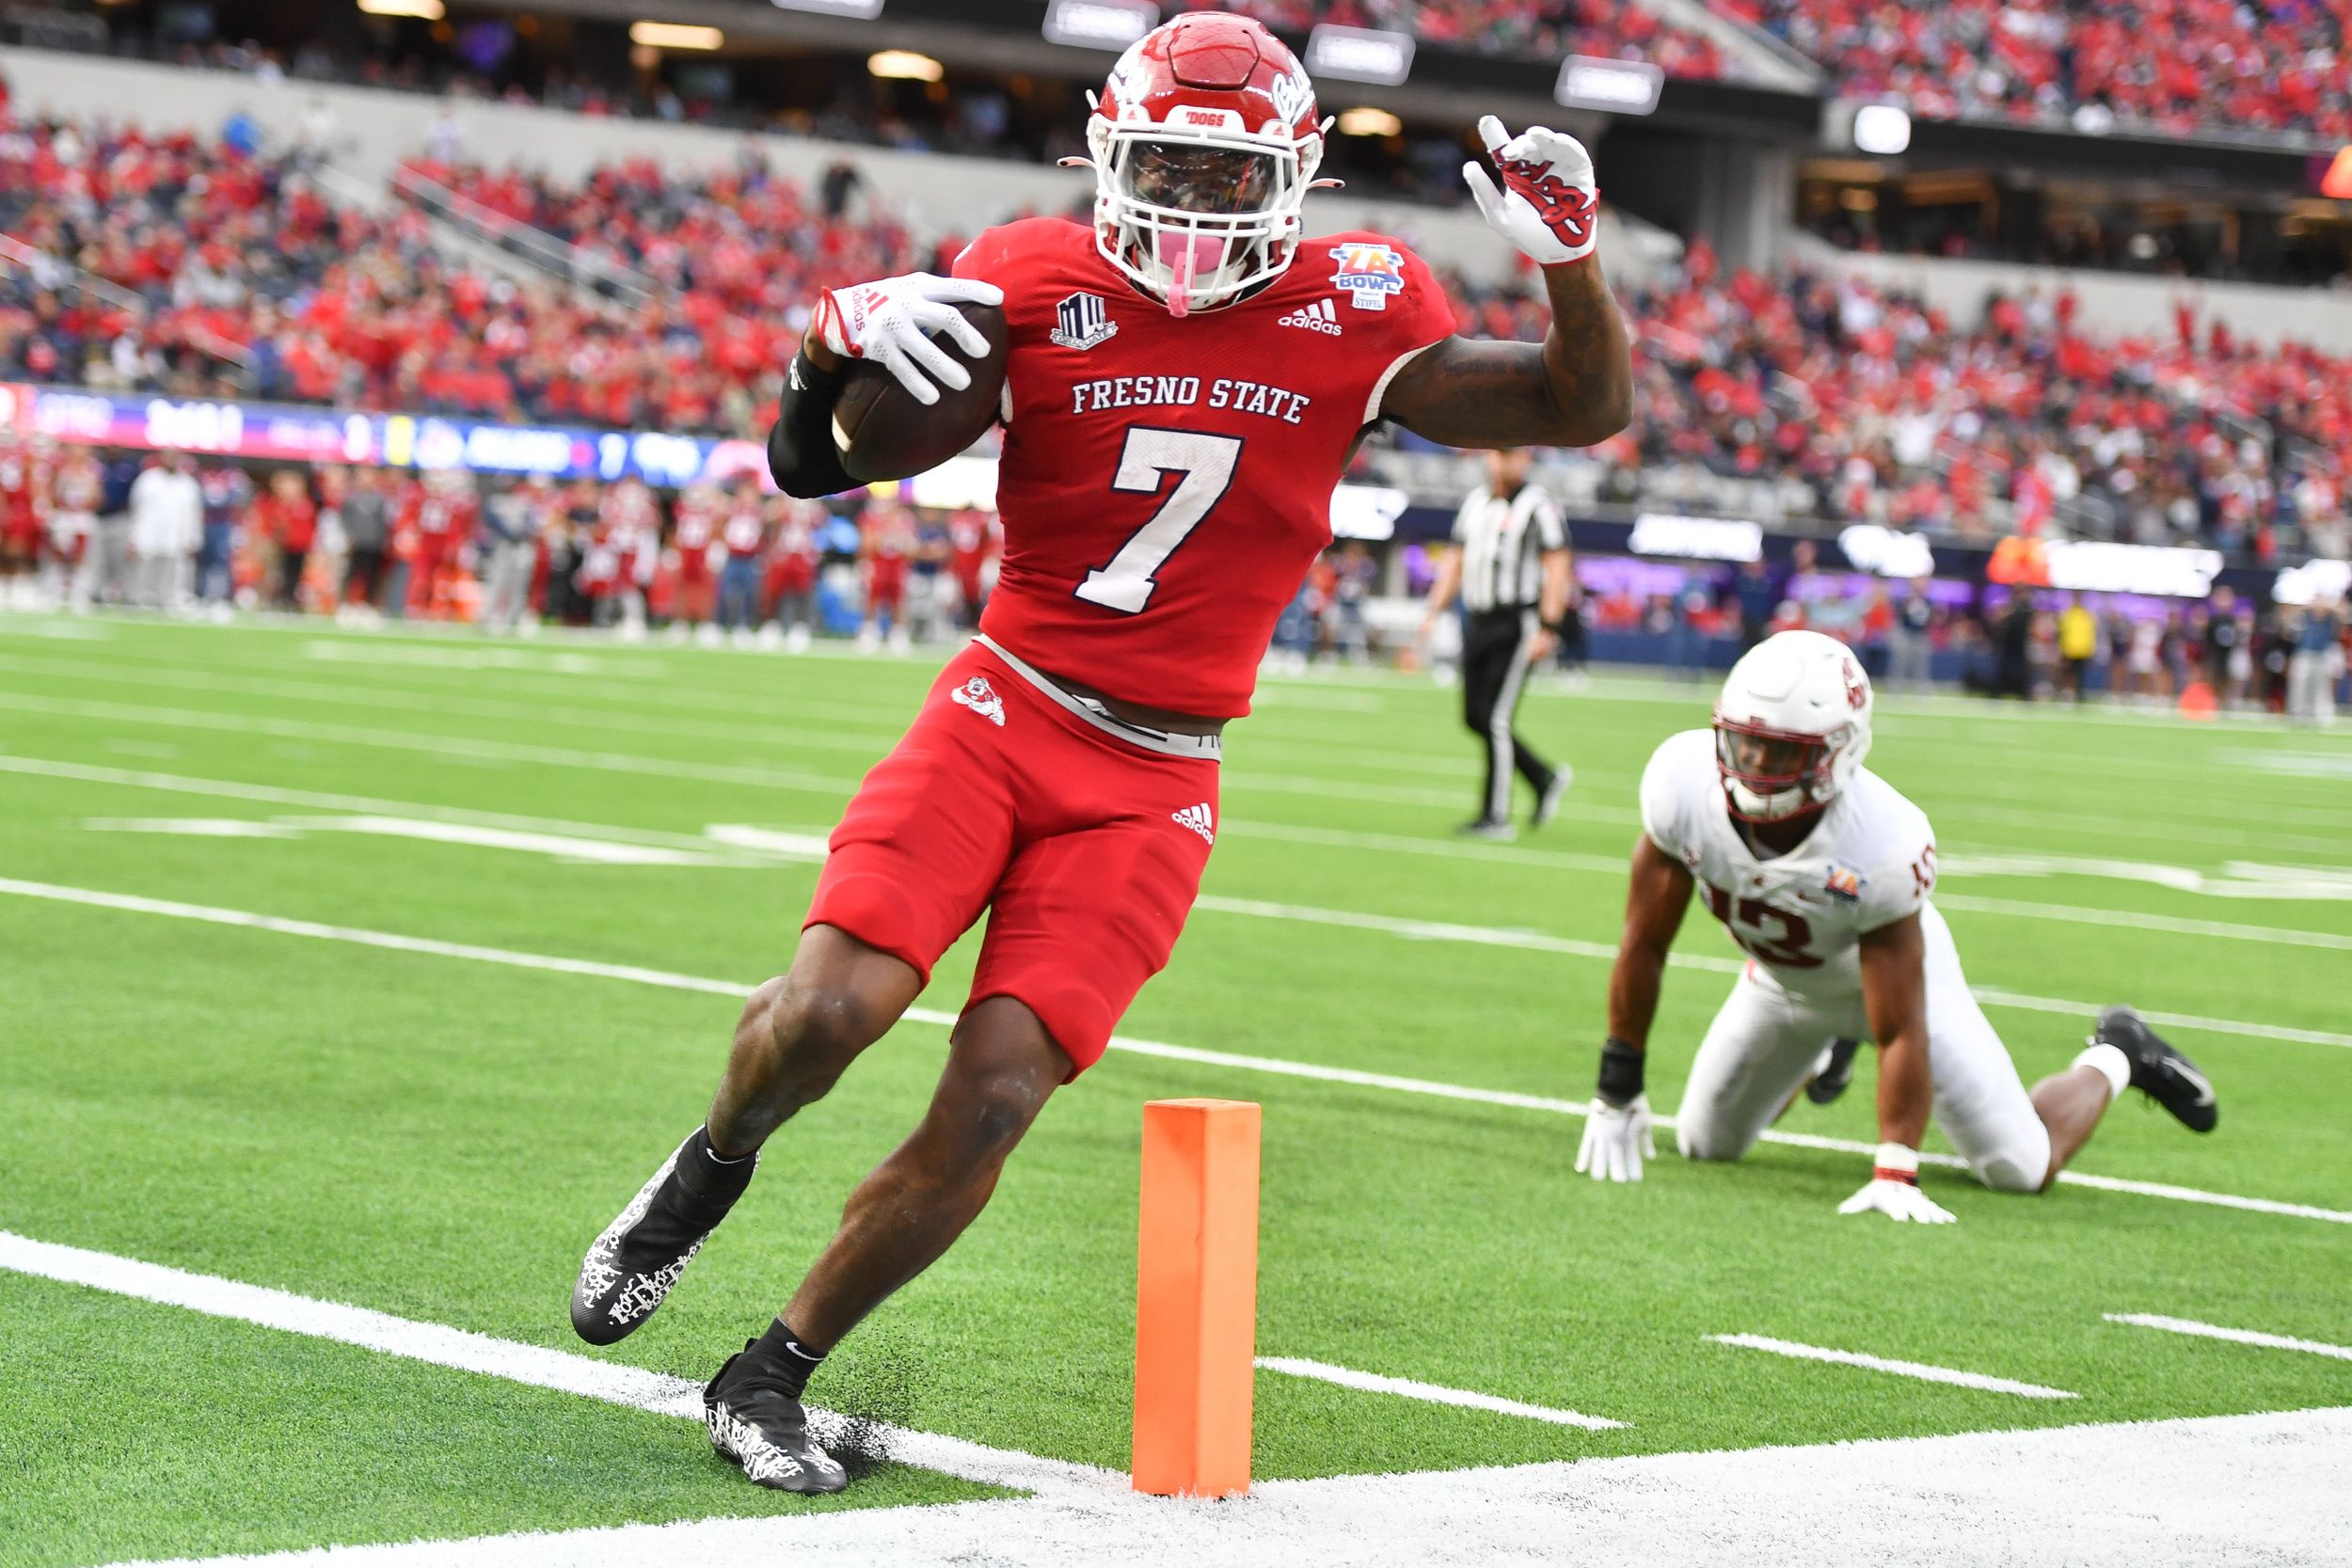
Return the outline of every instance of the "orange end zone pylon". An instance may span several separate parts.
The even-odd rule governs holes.
[[[1144,1110],[1132,1481],[1135,1491],[1157,1495],[1218,1497],[1247,1493],[1250,1476],[1262,1108],[1255,1103],[1211,1100],[1149,1101]]]

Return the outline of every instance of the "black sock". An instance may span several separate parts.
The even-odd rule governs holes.
[[[759,1359],[794,1400],[801,1397],[810,1378],[824,1359],[824,1353],[806,1348],[781,1317],[774,1319],[767,1332],[746,1348],[746,1355]]]
[[[697,1129],[678,1156],[676,1173],[681,1182],[698,1200],[723,1208],[731,1206],[746,1188],[757,1165],[755,1154],[730,1159],[719,1155],[711,1144],[706,1129]]]

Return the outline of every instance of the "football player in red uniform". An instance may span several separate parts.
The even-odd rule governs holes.
[[[711,1111],[587,1252],[570,1309],[580,1335],[608,1344],[645,1321],[745,1186],[763,1143],[900,1018],[948,945],[989,910],[977,974],[929,1115],[850,1196],[839,1230],[770,1330],[723,1367],[705,1394],[712,1442],[758,1483],[800,1492],[840,1488],[845,1473],[807,1434],[799,1397],[817,1364],[867,1312],[939,1257],[985,1205],[1004,1162],[1054,1090],[1097,1061],[1140,985],[1164,964],[1188,912],[1216,834],[1220,728],[1246,711],[1273,626],[1330,536],[1328,498],[1366,429],[1386,420],[1454,446],[1592,445],[1628,422],[1631,380],[1623,323],[1593,256],[1598,204],[1589,155],[1566,135],[1480,123],[1502,186],[1476,162],[1464,174],[1490,225],[1542,268],[1554,322],[1543,343],[1465,341],[1429,269],[1396,240],[1363,231],[1304,239],[1299,208],[1315,181],[1327,124],[1293,54],[1254,21],[1201,11],[1158,27],[1120,58],[1088,124],[1098,194],[1091,224],[1032,218],[983,232],[944,278],[916,274],[827,293],[793,366],[769,456],[780,485],[802,496],[851,488],[830,429],[848,358],[873,358],[924,403],[970,378],[924,335],[945,330],[976,356],[984,346],[955,303],[1002,304],[1009,337],[998,498],[1005,533],[1001,574],[974,642],[947,665],[899,746],[871,771],[836,829],[791,969],[749,998]]]
[[[672,546],[676,554],[677,631],[682,636],[692,630],[710,633],[704,641],[716,642],[715,629],[710,624],[716,605],[717,581],[712,560],[723,521],[724,499],[713,485],[699,482],[684,488],[675,505]]]

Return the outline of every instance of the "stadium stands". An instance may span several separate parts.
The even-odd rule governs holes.
[[[1607,5],[1598,0],[1437,0],[1434,4],[1395,0],[1184,0],[1172,8],[1233,10],[1255,17],[1273,26],[1300,32],[1323,23],[1410,32],[1427,43],[1497,53],[1577,54],[1652,61],[1672,76],[1710,79],[1729,74],[1727,56],[1710,39],[1666,22],[1644,5]]]
[[[1848,97],[1894,99],[1931,118],[1983,117],[2071,123],[2080,129],[2242,135],[2298,132],[2342,139],[2352,135],[2352,55],[2345,47],[2352,8],[2344,0],[2292,0],[2243,6],[2229,0],[1960,0],[1930,8],[1874,0],[1710,0],[1719,11],[1763,28],[1828,67]]]
[[[641,162],[604,167],[576,187],[516,171],[415,162],[410,167],[504,217],[593,248],[659,286],[645,303],[624,305],[472,270],[435,249],[429,225],[413,211],[369,218],[326,203],[294,155],[254,154],[219,141],[31,123],[0,136],[0,214],[9,233],[120,290],[112,302],[15,270],[0,289],[0,369],[22,380],[179,391],[236,390],[256,398],[705,434],[755,435],[806,299],[827,283],[946,262],[955,240],[926,250],[888,218],[850,218],[755,164],[689,179]],[[1701,244],[1664,282],[1628,293],[1641,341],[1636,425],[1600,451],[1622,499],[1670,493],[1689,474],[1752,483],[1777,500],[1761,509],[1802,522],[1868,520],[1979,537],[2019,528],[2148,543],[2208,543],[2266,560],[2331,524],[2334,488],[2352,468],[2352,358],[2305,347],[2262,348],[2184,323],[2170,336],[2105,337],[2078,326],[2068,297],[1995,298],[1970,319],[1853,279],[1725,271]],[[1498,337],[1540,336],[1542,307],[1519,289],[1474,289],[1455,278],[1457,314],[1469,331]]]

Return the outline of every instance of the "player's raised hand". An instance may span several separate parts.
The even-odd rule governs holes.
[[[1838,1212],[1843,1215],[1878,1212],[1900,1223],[1951,1224],[1957,1217],[1927,1196],[1914,1181],[1877,1176],[1862,1189],[1839,1205]]]
[[[1577,1173],[1589,1173],[1596,1181],[1637,1182],[1642,1180],[1645,1159],[1656,1159],[1652,1114],[1645,1093],[1619,1107],[1597,1096],[1590,1103],[1574,1168]]]
[[[1490,115],[1480,119],[1478,131],[1502,178],[1501,190],[1476,159],[1465,164],[1462,174],[1487,223],[1536,263],[1548,266],[1575,262],[1591,254],[1597,242],[1598,199],[1593,162],[1587,150],[1572,135],[1537,126],[1516,136],[1507,136],[1500,119]]]
[[[914,398],[926,405],[938,403],[941,387],[959,391],[970,385],[969,372],[930,341],[930,333],[946,332],[974,359],[988,354],[988,341],[955,308],[963,303],[1000,307],[1004,295],[997,286],[983,281],[914,273],[828,291],[821,296],[810,331],[834,355],[872,359],[892,373]]]

